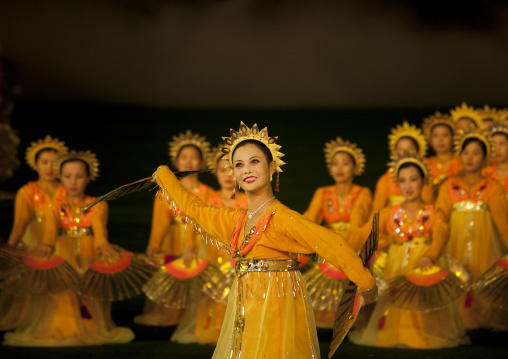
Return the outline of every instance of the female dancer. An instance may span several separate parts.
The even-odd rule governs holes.
[[[54,170],[59,174],[63,187],[59,191],[52,205],[45,208],[46,223],[43,242],[34,252],[34,256],[48,259],[54,254],[64,259],[81,275],[85,273],[95,259],[100,258],[113,262],[119,259],[119,254],[109,245],[107,237],[108,206],[102,203],[88,211],[81,213],[80,208],[96,199],[85,194],[87,184],[98,177],[98,162],[95,155],[89,151],[85,152],[71,152],[56,156]],[[19,326],[14,333],[6,333],[4,344],[22,346],[58,346],[91,345],[113,343],[127,343],[135,337],[129,328],[116,327],[111,318],[111,302],[85,297],[79,297],[73,288],[57,294],[42,296],[40,307],[30,308],[32,315]]]
[[[216,302],[208,296],[203,295],[200,299],[196,309],[192,308],[186,309],[185,314],[170,340],[185,343],[195,342],[202,343],[217,343],[222,326],[226,310],[226,306],[222,303]],[[221,158],[225,155],[220,150],[226,145],[222,145],[211,151],[208,160],[208,167],[216,176],[220,187],[219,191],[210,192],[207,203],[219,208],[227,207],[236,208],[247,208],[247,203],[245,194],[235,190],[235,182],[226,167],[227,161]],[[231,257],[216,247],[202,245],[197,256],[204,258],[214,265],[224,270],[234,270],[229,263]]]
[[[484,169],[484,174],[491,177],[499,182],[502,186],[508,199],[508,127],[506,123],[494,122],[492,129],[492,139],[496,164],[489,166]]]
[[[450,224],[450,236],[446,249],[449,254],[463,265],[470,273],[473,282],[491,266],[497,260],[505,254],[508,247],[508,205],[502,186],[490,177],[482,177],[482,170],[491,155],[491,146],[488,131],[475,131],[463,134],[457,137],[456,152],[460,155],[463,170],[459,176],[449,178],[442,184],[436,203],[436,207],[443,211],[446,219]],[[465,324],[468,329],[487,327],[506,328],[506,319],[501,315],[496,318],[490,319],[488,306],[483,304],[472,294],[468,294],[460,304],[461,313]]]
[[[173,209],[169,208],[156,198],[154,202],[150,237],[148,247],[146,252],[148,256],[160,255],[173,257],[182,255],[187,264],[195,257],[196,250],[199,246],[199,236],[188,227]],[[186,132],[173,137],[173,141],[169,142],[169,153],[172,163],[178,171],[195,171],[204,169],[209,151],[209,144],[204,137],[187,130]],[[143,314],[135,317],[134,322],[141,325],[158,326],[167,326],[179,324],[183,310],[165,307],[146,299],[143,310]],[[197,174],[182,178],[182,183],[196,195],[205,201],[207,201],[212,189],[200,182]]]
[[[275,137],[269,137],[266,129],[259,130],[256,124],[252,129],[241,123],[239,132],[231,130],[231,137],[226,139],[227,146],[223,151],[227,154],[228,165],[237,182],[245,191],[249,210],[226,208],[218,208],[208,205],[197,197],[177,180],[167,166],[160,166],[153,177],[161,188],[162,194],[172,205],[178,206],[203,236],[232,254],[236,261],[237,278],[229,297],[228,306],[220,337],[213,358],[235,357],[240,358],[319,358],[319,350],[312,312],[309,307],[298,267],[297,254],[317,252],[334,266],[344,271],[357,285],[365,298],[370,301],[376,290],[375,282],[369,271],[363,267],[358,256],[343,237],[312,222],[278,202],[273,195],[270,179],[275,172],[281,172],[280,166],[284,164]]]
[[[440,257],[448,235],[448,226],[441,212],[432,205],[425,203],[421,196],[424,184],[429,174],[426,166],[422,159],[413,155],[403,155],[392,163],[392,172],[405,199],[402,203],[385,208],[380,212],[379,235],[389,234],[392,244],[389,248],[383,280],[389,280],[418,268],[425,273],[433,267]],[[355,330],[348,337],[355,343],[361,345],[396,347],[406,347],[424,349],[453,347],[465,342],[465,330],[456,306],[450,304],[443,308],[425,313],[403,310],[393,306],[388,297],[382,295],[378,301],[366,327]],[[353,248],[361,247],[364,235],[371,229],[365,226],[352,237]]]
[[[390,157],[395,157],[406,152],[418,155],[423,158],[425,156],[427,148],[425,137],[420,130],[404,121],[404,123],[391,130],[391,134],[388,136],[389,140]],[[372,209],[373,213],[377,212],[389,205],[401,203],[404,199],[394,179],[390,169],[385,174],[380,177],[376,185]]]
[[[356,145],[337,137],[337,139],[325,144],[325,158],[329,171],[335,182],[333,186],[319,188],[315,193],[307,210],[303,215],[318,224],[325,222],[325,226],[338,233],[347,239],[361,226],[366,223],[371,210],[372,200],[372,194],[368,188],[358,186],[353,183],[353,177],[363,173],[365,162],[365,157],[361,150]],[[316,326],[321,327],[328,327],[332,328],[334,323],[336,306],[331,297],[336,296],[336,301],[340,300],[341,294],[347,282],[342,286],[338,283],[341,279],[333,279],[321,271],[325,267],[317,265],[314,270],[307,272],[304,278],[308,283],[314,308],[334,307],[333,311],[325,310],[316,310],[315,314]],[[325,286],[334,287],[339,286],[338,290],[332,291],[334,295],[326,295],[325,303],[312,295],[312,293],[322,293],[328,289],[327,288],[317,288]]]
[[[67,153],[67,148],[64,143],[48,135],[44,138],[32,143],[26,152],[26,160],[28,165],[37,172],[38,177],[37,181],[29,182],[18,190],[15,198],[14,217],[14,223],[9,237],[8,244],[14,246],[21,246],[31,251],[41,244],[43,235],[44,215],[44,206],[51,202],[60,185],[53,169],[55,156],[59,153]],[[8,330],[13,329],[19,324],[28,304],[29,297],[15,297],[5,291],[0,294],[0,330]]]
[[[435,152],[435,156],[425,158],[426,162],[430,170],[430,180],[432,188],[432,204],[436,200],[440,185],[448,177],[457,174],[461,167],[460,158],[454,155],[453,148],[453,139],[455,128],[455,124],[448,115],[437,112],[435,114],[425,119],[422,128],[430,145]]]
[[[478,130],[481,130],[483,127],[482,118],[479,112],[472,107],[468,106],[464,101],[460,106],[456,106],[455,109],[450,110],[450,112],[452,119],[455,123],[456,127],[459,132]]]

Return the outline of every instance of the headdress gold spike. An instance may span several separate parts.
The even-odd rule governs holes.
[[[35,169],[36,160],[35,159],[37,155],[41,150],[48,149],[52,149],[59,153],[67,153],[68,149],[63,142],[58,140],[58,138],[53,139],[50,135],[46,135],[45,139],[40,139],[36,142],[32,142],[30,147],[27,148],[25,157],[28,165],[33,169]]]
[[[427,148],[427,143],[425,137],[420,129],[418,129],[415,125],[411,125],[405,120],[402,125],[398,125],[391,130],[391,134],[388,136],[389,142],[389,148],[391,156],[397,156],[396,147],[399,140],[403,138],[410,138],[415,141],[418,146],[418,155],[423,158],[426,154]]]
[[[456,123],[460,120],[465,118],[471,120],[475,124],[476,128],[481,129],[482,127],[482,118],[478,111],[476,111],[473,107],[469,106],[464,102],[459,106],[454,109],[450,110],[450,113],[454,122]]]
[[[271,154],[273,160],[276,164],[277,180],[277,184],[275,190],[277,193],[278,189],[278,178],[280,172],[282,172],[280,167],[286,163],[280,159],[285,155],[279,151],[281,146],[276,144],[277,138],[279,137],[271,137],[268,135],[268,131],[266,127],[261,130],[260,131],[256,123],[251,129],[242,122],[238,131],[231,129],[230,130],[231,137],[222,137],[226,145],[220,150],[225,154],[224,159],[226,159],[228,163],[226,167],[230,168],[230,175],[234,174],[233,167],[233,158],[232,158],[235,148],[242,142],[249,140],[258,141],[267,147]]]
[[[461,132],[457,134],[454,138],[455,152],[458,156],[461,153],[464,142],[466,140],[469,138],[476,138],[485,144],[487,152],[486,159],[487,159],[487,163],[491,161],[493,154],[492,147],[493,149],[492,136],[491,138],[492,131],[483,129],[473,129],[473,130]]]
[[[335,154],[339,152],[343,152],[347,153],[353,157],[355,164],[355,170],[354,174],[359,175],[363,173],[365,166],[366,159],[361,149],[357,147],[356,143],[351,143],[348,141],[344,141],[339,137],[335,138],[337,139],[326,143],[324,151],[325,153],[325,159],[328,169],[330,170]]]
[[[444,125],[450,128],[453,136],[456,131],[455,123],[448,114],[443,114],[440,112],[434,112],[436,113],[424,119],[422,126],[423,133],[424,133],[426,137],[429,142],[433,128],[439,125]]]
[[[491,129],[491,136],[496,135],[494,134],[502,133],[506,135],[508,138],[508,123],[500,121],[495,121]]]
[[[424,175],[424,183],[428,183],[430,171],[425,160],[421,157],[417,155],[408,153],[409,152],[405,152],[400,155],[392,156],[392,161],[387,165],[390,167],[393,178],[397,181],[398,172],[401,166],[407,163],[412,163],[419,167],[422,171]]]
[[[216,173],[217,169],[217,165],[220,159],[224,159],[224,153],[220,150],[226,145],[224,144],[220,144],[219,146],[211,149],[209,155],[208,154],[207,165],[208,169],[214,173]]]
[[[491,108],[490,106],[486,105],[481,109],[478,109],[478,113],[479,113],[482,119],[482,123],[484,121],[490,121],[497,122],[501,121],[501,117],[500,113],[495,109],[497,108]]]
[[[70,152],[58,154],[55,160],[54,167],[55,172],[59,178],[60,174],[61,166],[66,162],[76,160],[82,161],[88,165],[90,180],[94,180],[99,177],[99,162],[97,159],[95,154],[90,151],[70,151]]]
[[[176,167],[176,160],[179,152],[182,147],[190,145],[194,146],[200,150],[203,160],[204,165],[206,165],[206,161],[209,155],[210,147],[209,142],[206,142],[206,138],[197,134],[193,134],[191,130],[187,130],[185,133],[181,133],[177,136],[172,137],[173,140],[169,142],[169,155],[174,166]]]

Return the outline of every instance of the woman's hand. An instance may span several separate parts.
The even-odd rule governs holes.
[[[376,284],[374,286],[369,289],[362,292],[358,292],[363,298],[365,302],[365,304],[369,304],[374,302],[376,300],[378,293],[378,288]]]
[[[146,253],[147,256],[152,257],[158,252],[158,251],[152,248],[147,248]]]
[[[107,261],[108,262],[115,263],[119,261],[120,259],[120,255],[110,244],[106,242],[99,246],[100,253],[103,259]]]
[[[423,257],[418,260],[418,265],[422,272],[425,272],[431,269],[433,265],[433,262],[430,257],[426,256],[427,257]]]
[[[52,245],[46,244],[42,244],[37,247],[37,248],[32,251],[31,251],[30,255],[36,258],[41,259],[46,259],[50,258],[54,251],[54,247]]]
[[[9,238],[9,239],[7,243],[8,245],[12,246],[16,246],[17,244],[20,240],[19,238]]]
[[[183,249],[182,256],[182,257],[185,267],[189,268],[191,265],[193,260],[196,261],[197,261],[197,259],[194,248],[193,246],[187,246]]]

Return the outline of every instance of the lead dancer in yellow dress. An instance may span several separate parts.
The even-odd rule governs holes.
[[[312,311],[307,301],[306,291],[298,268],[297,255],[316,252],[336,267],[344,271],[369,302],[376,291],[375,281],[354,250],[342,236],[314,223],[283,205],[274,197],[270,179],[284,163],[275,137],[269,137],[266,129],[259,130],[256,124],[252,129],[241,123],[239,131],[231,130],[231,138],[226,138],[225,158],[236,181],[245,190],[249,210],[226,208],[218,208],[208,205],[181,184],[167,166],[161,166],[153,175],[161,189],[159,194],[173,206],[178,206],[199,233],[213,244],[230,252],[236,261],[237,278],[230,294],[224,323],[213,358],[306,358],[320,358],[319,348]]]
[[[44,207],[51,203],[57,192],[60,185],[53,167],[55,156],[59,153],[67,153],[67,148],[64,143],[49,136],[32,143],[26,152],[26,160],[28,165],[37,172],[38,177],[37,181],[29,182],[18,190],[15,197],[14,216],[14,223],[8,241],[8,245],[19,246],[31,251],[41,244],[44,230]],[[0,294],[0,330],[7,330],[14,329],[20,322],[28,306],[29,297],[16,297],[4,291]]]
[[[429,270],[435,269],[434,265],[440,258],[448,236],[448,225],[441,211],[435,209],[433,205],[425,203],[421,197],[422,189],[429,172],[422,158],[411,155],[403,155],[393,162],[391,169],[395,176],[405,200],[400,204],[393,205],[384,209],[380,213],[379,232],[380,236],[388,234],[392,242],[388,252],[383,280],[387,281],[418,268],[424,273]],[[456,305],[448,304],[444,308],[427,312],[419,312],[400,309],[392,305],[389,297],[381,295],[366,326],[350,333],[349,337],[355,344],[386,347],[405,347],[423,349],[431,349],[457,346],[462,343],[467,343],[464,326]],[[361,230],[355,233],[352,238],[353,248],[362,247],[363,236],[370,231],[369,226],[364,226]]]
[[[323,224],[328,228],[340,234],[347,239],[368,220],[372,205],[372,194],[368,188],[353,184],[354,177],[363,173],[365,164],[365,157],[361,150],[354,144],[338,138],[325,144],[325,160],[329,171],[335,182],[335,185],[317,189],[307,210],[303,215],[318,224]],[[337,281],[342,279],[333,279],[323,273],[317,265],[313,270],[304,276],[305,280],[310,282],[312,287],[308,287],[309,291],[316,293],[318,297],[314,297],[314,308],[323,308],[335,303],[330,301],[332,296],[336,296],[339,301],[343,290],[347,284],[347,280],[341,286]],[[333,310],[315,310],[316,326],[332,328],[334,327],[336,305]],[[332,291],[333,295],[327,295],[324,301],[318,299],[326,288],[318,288],[324,286],[334,287],[338,286],[339,290]],[[320,260],[320,264],[324,261]]]
[[[450,236],[446,249],[449,254],[463,265],[470,273],[472,282],[476,281],[482,274],[507,252],[508,244],[508,203],[502,187],[496,180],[482,175],[482,169],[491,157],[491,144],[489,140],[490,134],[488,130],[467,132],[456,137],[456,151],[460,156],[462,162],[463,170],[459,176],[452,177],[445,181],[441,187],[436,205],[444,214],[450,225]],[[508,329],[506,311],[497,311],[471,293],[460,304],[461,313],[467,329],[485,328]],[[493,315],[496,311],[499,315]]]
[[[148,256],[156,255],[165,257],[167,255],[173,257],[184,255],[194,257],[199,244],[199,236],[191,230],[174,209],[170,208],[156,198],[153,205],[152,224],[148,247],[146,252]],[[173,137],[169,145],[169,154],[173,165],[179,171],[197,171],[206,168],[206,160],[210,150],[210,146],[205,137],[188,130]],[[158,326],[166,326],[177,325],[180,321],[183,313],[181,309],[169,308],[146,299],[142,314],[134,318],[134,322],[141,325]],[[213,191],[210,187],[200,182],[197,174],[182,179],[182,183],[196,195],[205,201],[208,201],[208,197]]]

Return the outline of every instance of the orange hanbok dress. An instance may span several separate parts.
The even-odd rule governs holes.
[[[484,176],[489,176],[494,179],[498,181],[501,184],[508,199],[508,175],[507,175],[503,178],[500,176],[496,169],[496,165],[492,165],[484,168],[483,173]]]
[[[344,271],[352,281],[358,285],[361,292],[374,286],[375,281],[352,248],[342,236],[314,223],[277,201],[263,213],[261,219],[245,234],[246,211],[241,209],[225,208],[220,209],[206,204],[184,187],[180,183],[167,167],[160,167],[154,175],[166,200],[179,207],[207,240],[235,254],[237,278],[230,293],[224,323],[213,358],[223,358],[227,357],[257,359],[266,358],[319,358],[320,354],[313,314],[307,301],[306,291],[298,268],[297,255],[317,252],[336,267]]]
[[[465,335],[465,329],[456,305],[451,304],[444,308],[428,312],[415,312],[399,309],[391,305],[386,296],[381,295],[375,305],[374,311],[365,327],[356,329],[349,334],[349,339],[356,344],[361,345],[389,347],[403,347],[423,349],[431,349],[457,346],[468,341]],[[388,252],[383,280],[386,281],[408,272],[418,267],[418,260],[426,255],[440,266],[439,260],[448,236],[448,225],[442,213],[431,205],[427,205],[419,213],[417,218],[409,220],[405,212],[400,205],[394,205],[384,209],[380,212],[379,235],[389,235],[392,242]],[[370,232],[370,225],[365,225],[361,230],[353,235],[362,237]]]
[[[508,244],[508,205],[505,194],[501,185],[490,177],[484,179],[472,187],[467,187],[459,177],[452,177],[445,181],[441,187],[436,205],[444,214],[450,225],[450,237],[445,251],[462,264],[470,273],[472,282],[476,281],[482,274],[507,252]],[[475,296],[473,292],[460,302],[461,313],[465,324],[468,329],[483,328],[490,328],[507,329],[508,318],[504,312],[492,318],[490,313],[495,310]]]
[[[48,196],[39,186],[36,182],[29,182],[20,188],[16,194],[14,209],[14,222],[10,236],[12,238],[20,238],[22,246],[29,250],[35,249],[41,244],[44,230],[44,206],[51,205],[51,201],[58,192],[58,189],[52,197]],[[10,330],[15,328],[19,324],[25,313],[29,301],[38,298],[15,296],[4,291],[0,293],[0,331]]]
[[[425,159],[426,162],[430,170],[431,185],[432,191],[432,198],[431,203],[435,203],[439,192],[440,185],[448,178],[452,176],[457,175],[462,168],[461,160],[458,156],[454,156],[448,165],[443,166],[437,162],[436,157],[429,157]]]
[[[372,194],[368,188],[353,185],[347,200],[343,207],[338,202],[336,187],[335,185],[317,189],[306,211],[303,215],[318,224],[323,224],[328,228],[342,235],[344,238],[349,239],[351,233],[355,231],[363,225],[368,219],[372,204]],[[315,320],[318,327],[332,328],[335,320],[335,311],[321,310],[315,310]],[[313,282],[318,282],[316,275],[326,275],[317,271],[309,273]],[[322,288],[315,288],[315,290],[321,292]],[[325,261],[319,260],[320,264]],[[327,281],[318,281],[324,283]]]
[[[125,343],[134,340],[134,334],[129,328],[117,327],[111,319],[111,302],[85,297],[80,297],[75,290],[69,290],[56,294],[43,296],[40,305],[35,305],[29,308],[30,318],[26,318],[14,332],[5,334],[5,345],[28,346],[71,346]],[[93,262],[98,258],[99,246],[107,242],[107,229],[108,207],[104,201],[84,212],[72,213],[66,199],[66,190],[61,187],[51,207],[45,207],[46,226],[43,243],[54,246],[54,254],[66,260],[76,271],[79,275],[83,275]],[[92,202],[96,198],[87,196],[83,205]]]

